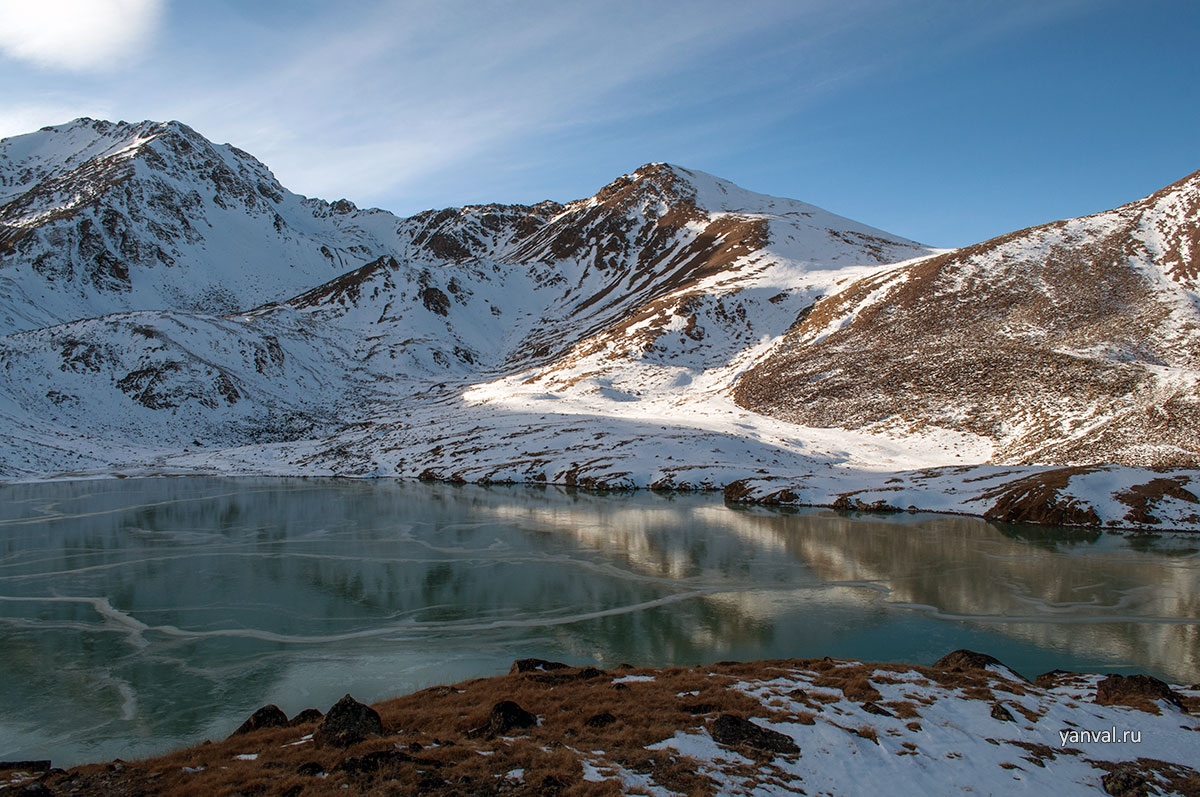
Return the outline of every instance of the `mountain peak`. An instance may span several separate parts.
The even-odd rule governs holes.
[[[591,201],[623,207],[640,202],[659,202],[674,208],[682,208],[699,214],[724,213],[768,214],[797,213],[805,215],[825,212],[815,206],[795,200],[766,195],[747,190],[730,181],[705,172],[665,162],[651,162],[641,166],[631,173],[619,177],[600,190]]]
[[[687,170],[664,163],[650,163],[642,166],[633,172],[618,177],[599,190],[590,200],[597,203],[622,206],[634,201],[649,199],[663,201],[669,204],[694,199],[696,193],[686,178]]]

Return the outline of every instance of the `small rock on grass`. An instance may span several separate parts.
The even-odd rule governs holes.
[[[801,750],[790,737],[776,731],[765,728],[747,720],[728,714],[722,714],[717,717],[711,728],[711,736],[719,743],[732,746],[742,744],[756,749],[780,753],[797,753]]]
[[[299,766],[296,770],[296,775],[307,776],[318,776],[325,772],[324,767],[319,763],[315,761],[310,761]]]
[[[554,670],[564,669],[569,666],[564,663],[551,661],[535,658],[516,659],[510,668],[509,674],[516,674],[530,672],[544,672]]]
[[[989,655],[965,649],[960,649],[947,654],[936,661],[932,667],[949,670],[984,669],[991,665],[1005,666],[997,659]]]
[[[267,728],[287,727],[288,721],[286,714],[277,706],[273,704],[268,704],[258,709],[240,726],[230,736],[235,736]]]
[[[1149,793],[1149,785],[1146,778],[1142,774],[1126,769],[1118,769],[1101,776],[1102,787],[1106,793],[1115,797],[1146,797]]]
[[[536,725],[537,717],[509,699],[495,704],[491,710],[488,723],[469,732],[467,736],[474,737],[485,736],[489,738],[502,735],[513,729],[528,727]]]
[[[348,693],[331,708],[314,732],[313,739],[319,745],[325,745],[347,747],[360,741],[371,735],[381,735],[383,731],[381,718],[375,710],[353,699]]]
[[[321,711],[315,708],[306,708],[300,712],[287,723],[289,727],[293,727],[299,725],[321,720],[324,716]]]

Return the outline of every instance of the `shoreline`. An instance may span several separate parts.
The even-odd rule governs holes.
[[[527,658],[514,662],[509,674],[424,689],[365,707],[348,696],[324,712],[308,709],[289,720],[273,705],[260,709],[228,737],[136,762],[115,761],[33,772],[0,763],[0,794],[352,794],[573,794],[861,793],[903,786],[933,792],[951,787],[1000,792],[1021,786],[1069,794],[1152,786],[1174,793],[1200,795],[1200,684],[1170,685],[1146,676],[1104,676],[1053,671],[1029,681],[987,655],[956,650],[931,666],[821,659],[726,662],[688,667],[596,669]]]
[[[564,481],[466,480],[428,470],[417,476],[287,472],[267,469],[229,472],[139,469],[49,474],[0,481],[0,486],[95,480],[155,478],[273,478],[377,480],[494,486],[555,487],[582,490],[597,494],[644,490],[653,493],[721,493],[728,506],[812,507],[856,512],[899,513],[925,513],[978,518],[1001,523],[1110,531],[1127,534],[1200,534],[1200,468],[1133,467],[1110,464],[1079,466],[1006,466],[982,464],[899,471],[833,473],[805,478],[762,475],[733,480],[723,486],[654,483],[642,485],[588,478]]]

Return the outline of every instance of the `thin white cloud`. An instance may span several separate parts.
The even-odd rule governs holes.
[[[136,60],[159,26],[162,14],[163,0],[0,0],[0,50],[7,56],[45,67],[76,71],[113,69]]]
[[[367,202],[384,201],[466,160],[497,152],[551,131],[638,117],[680,103],[695,103],[710,91],[694,75],[697,62],[719,59],[724,48],[753,45],[754,38],[782,22],[825,12],[828,1],[773,5],[771,15],[733,14],[722,1],[696,2],[688,15],[625,1],[601,7],[532,2],[513,14],[510,6],[425,2],[357,8],[318,32],[302,31],[274,53],[267,42],[255,55],[259,67],[242,70],[247,78],[171,111],[212,135],[230,140],[260,156],[292,189],[321,196],[346,195]]]

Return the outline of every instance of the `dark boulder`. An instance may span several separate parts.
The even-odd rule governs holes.
[[[1040,674],[1036,677],[1034,682],[1039,686],[1048,689],[1057,687],[1061,681],[1077,677],[1079,673],[1059,669],[1056,669]]]
[[[310,761],[299,766],[296,770],[297,775],[313,777],[321,775],[325,772],[323,765],[315,761]]]
[[[565,663],[549,661],[536,658],[522,658],[514,661],[510,668],[509,674],[515,674],[531,672],[543,672],[564,669],[569,666]]]
[[[1097,683],[1095,703],[1103,705],[1124,705],[1141,708],[1151,701],[1162,699],[1182,710],[1182,703],[1178,697],[1165,682],[1144,674],[1137,674],[1129,676],[1111,675]]]
[[[1002,704],[998,702],[992,705],[990,716],[995,719],[1003,721],[1014,722],[1015,719],[1011,712]]]
[[[269,704],[258,709],[240,726],[230,736],[235,736],[267,728],[273,728],[286,727],[289,723],[286,715],[277,705]]]
[[[324,716],[321,711],[315,708],[305,708],[287,722],[288,726],[292,727],[321,720]]]
[[[536,726],[538,717],[525,710],[513,701],[505,700],[495,704],[490,713],[488,723],[469,732],[468,737],[485,737],[490,738],[505,734],[514,729]]]
[[[615,716],[608,712],[604,712],[594,715],[585,720],[584,725],[590,728],[602,728],[617,721]]]
[[[779,753],[797,753],[801,750],[790,737],[776,731],[762,727],[750,721],[728,714],[723,714],[718,716],[711,727],[712,738],[719,743],[731,746],[743,745],[760,750]]]
[[[958,649],[940,658],[933,664],[934,668],[956,671],[972,669],[985,669],[991,665],[1005,666],[997,659],[989,655],[964,649]]]
[[[1106,793],[1115,797],[1147,797],[1150,793],[1148,779],[1132,764],[1127,762],[1117,765],[1117,768],[1103,775],[1101,779],[1102,787]]]
[[[537,793],[549,797],[560,794],[567,788],[569,784],[560,778],[553,775],[547,775],[542,780],[538,786]]]
[[[378,713],[370,707],[360,703],[347,694],[332,707],[314,732],[314,742],[320,745],[325,745],[346,747],[361,741],[371,735],[380,735],[383,731],[381,719]]]

